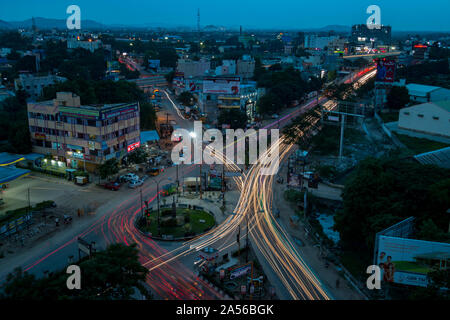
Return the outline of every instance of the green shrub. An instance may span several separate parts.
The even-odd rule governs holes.
[[[166,220],[161,222],[161,226],[164,227],[176,227],[177,225],[177,219],[173,218]]]

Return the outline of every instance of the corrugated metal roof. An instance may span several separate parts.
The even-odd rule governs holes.
[[[434,151],[429,152],[420,154],[413,157],[420,163],[423,164],[429,164],[438,166],[444,168],[449,168],[450,170],[450,146],[445,148]]]

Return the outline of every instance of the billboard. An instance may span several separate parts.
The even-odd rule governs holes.
[[[232,280],[238,278],[251,272],[252,266],[249,264],[248,264],[236,268],[230,271],[230,280]]]
[[[140,147],[140,141],[137,142],[130,145],[128,145],[127,150],[129,152],[131,152]]]
[[[149,59],[148,62],[148,64],[149,68],[154,69],[159,69],[160,67],[160,60],[153,60]]]
[[[396,61],[387,59],[383,58],[385,59],[379,59],[377,62],[377,70],[376,81],[379,82],[387,82],[391,83],[395,81],[395,77]]]
[[[230,78],[208,78],[203,81],[203,93],[208,94],[227,94],[238,95],[240,92],[240,77],[232,77]]]
[[[187,80],[186,83],[186,90],[190,91],[192,93],[196,93],[200,92],[200,86],[193,80]]]
[[[380,235],[378,239],[378,247],[376,261],[377,265],[380,266],[382,281],[400,284],[427,287],[427,274],[432,271],[450,267],[448,263],[450,259],[450,243],[443,243]]]

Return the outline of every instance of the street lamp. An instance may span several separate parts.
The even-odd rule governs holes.
[[[202,199],[202,162],[200,162],[200,168],[199,183],[200,199]],[[190,131],[192,132],[189,132],[190,137],[194,139],[197,137],[196,133],[194,131]]]
[[[158,181],[154,177],[150,176],[150,178],[156,182],[157,188],[157,210],[158,214],[157,218],[158,228],[158,236],[161,236],[160,223],[160,202],[159,189],[159,185],[162,181],[169,180],[167,181],[172,181],[172,179],[170,178],[162,179]]]

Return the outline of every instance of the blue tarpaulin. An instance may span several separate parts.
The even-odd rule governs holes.
[[[5,152],[1,152],[3,153],[0,153],[0,166],[8,166],[20,161],[24,160],[24,159],[22,155],[13,154]]]
[[[13,166],[6,166],[4,167],[0,167],[0,184],[3,184],[14,180],[24,176],[30,173],[30,170],[24,169],[20,169]]]
[[[145,143],[150,142],[159,141],[159,136],[156,130],[151,130],[149,131],[142,131],[140,135],[141,143]]]

